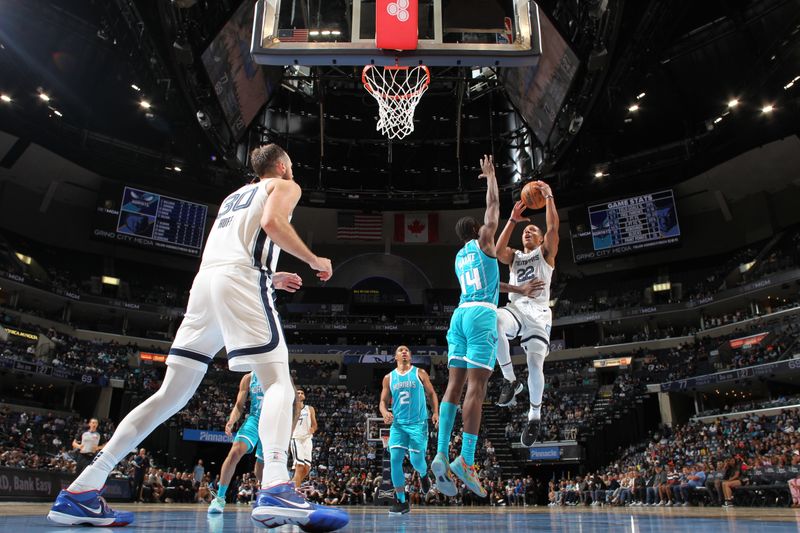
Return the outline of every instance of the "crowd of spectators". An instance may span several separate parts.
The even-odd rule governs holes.
[[[606,287],[611,285],[599,281],[598,276],[589,277],[560,274],[559,280],[567,287],[553,309],[557,317],[641,306],[645,302],[656,304],[706,301],[716,293],[758,280],[773,273],[797,267],[800,263],[800,230],[792,229],[785,233],[782,239],[763,257],[758,258],[760,250],[766,243],[745,247],[723,257],[713,258],[703,261],[710,266],[698,266],[698,259],[688,263],[673,265],[673,285],[680,284],[680,291],[666,291],[661,295],[654,293],[649,298],[645,295],[654,282],[651,276],[644,275],[639,280],[636,272],[630,275],[633,279],[621,285],[615,282],[615,290],[611,292],[605,289],[596,290],[595,287]],[[625,277],[616,273],[617,281]]]
[[[76,417],[50,413],[44,414],[13,410],[5,406],[0,411],[0,465],[19,468],[75,472],[76,457],[72,445],[74,439],[80,440],[80,436],[86,426],[87,421]],[[101,442],[106,442],[116,427],[112,421],[105,421],[101,426]]]
[[[138,348],[129,345],[81,340],[51,331],[43,333],[53,342],[52,346],[43,349],[31,343],[18,341],[10,338],[5,341],[0,341],[0,355],[5,358],[34,364],[38,366],[50,366],[67,370],[72,373],[87,375],[97,378],[101,377],[125,379],[129,371],[131,359],[138,356]]]
[[[599,471],[571,479],[551,480],[548,495],[550,505],[579,505],[686,506],[700,501],[712,505],[734,505],[735,496],[743,493],[736,488],[751,486],[784,488],[787,497],[791,485],[800,478],[800,409],[790,409],[773,416],[745,415],[737,419],[721,417],[712,422],[693,421],[675,428],[663,427],[646,442],[627,449],[616,462]],[[800,505],[800,492],[791,491],[793,505]]]

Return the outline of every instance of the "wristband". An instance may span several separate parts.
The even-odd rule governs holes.
[[[552,194],[550,195],[544,196],[545,200],[549,199],[553,199],[555,197]]]
[[[516,224],[518,222],[510,218],[508,219],[508,223],[512,223]]]

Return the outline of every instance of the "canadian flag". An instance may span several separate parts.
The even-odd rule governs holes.
[[[434,213],[405,213],[395,215],[395,222],[394,239],[396,242],[419,243],[432,243],[438,241],[438,214]]]

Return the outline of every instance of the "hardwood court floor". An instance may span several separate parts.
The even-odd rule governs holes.
[[[415,508],[409,515],[389,516],[385,508],[365,507],[347,507],[352,520],[344,531],[407,532],[418,531],[441,532],[494,533],[501,531],[542,531],[586,533],[624,532],[629,533],[710,533],[714,532],[751,533],[800,532],[800,511],[784,508],[611,508],[485,507]],[[112,507],[136,512],[136,522],[125,528],[95,528],[107,532],[137,531],[230,533],[242,531],[256,531],[249,518],[250,506],[229,505],[224,514],[208,518],[205,506],[180,504],[117,504]],[[93,529],[52,526],[45,518],[50,504],[2,502],[0,506],[0,533],[57,532],[87,533]],[[283,527],[276,532],[301,531],[297,528]]]

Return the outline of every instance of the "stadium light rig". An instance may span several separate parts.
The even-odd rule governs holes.
[[[146,100],[142,99],[139,103],[139,104],[142,109],[149,110],[152,106],[150,102]]]
[[[49,95],[43,92],[40,92],[38,95],[39,99],[45,102],[49,102],[51,99]]]
[[[632,112],[637,112],[640,108],[638,104],[634,104],[628,107],[628,111],[634,113]]]
[[[739,104],[740,103],[738,99],[735,98],[728,101],[727,106],[730,109],[732,109],[738,106]]]
[[[0,94],[0,100],[4,102],[5,103],[11,103],[13,100],[9,95],[5,94]]]
[[[774,107],[773,105],[769,104],[767,104],[761,108],[761,112],[764,114],[769,114],[773,112],[775,108]]]

